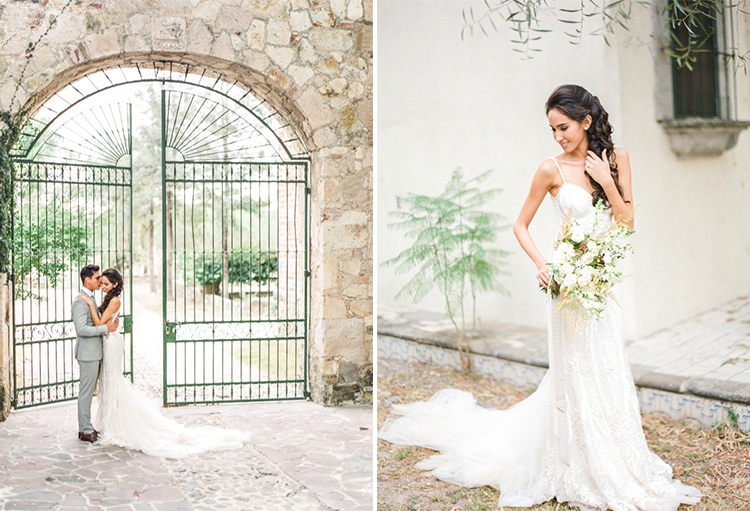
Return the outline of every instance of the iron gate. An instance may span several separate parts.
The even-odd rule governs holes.
[[[14,320],[14,404],[16,408],[73,399],[77,396],[78,367],[73,356],[75,337],[69,306],[80,287],[79,267],[91,262],[121,269],[128,288],[132,290],[133,241],[132,236],[132,109],[129,103],[118,103],[117,90],[85,112],[80,105],[90,97],[128,83],[147,82],[161,85],[161,143],[162,181],[161,202],[163,330],[163,399],[165,404],[229,401],[298,399],[308,397],[307,358],[309,271],[309,158],[301,140],[279,112],[238,83],[208,69],[169,62],[150,62],[99,70],[86,75],[54,95],[27,124],[13,156],[16,165],[13,268]],[[132,320],[133,293],[124,293],[123,320],[127,350],[125,373],[133,377]]]
[[[71,304],[80,289],[79,268],[90,263],[121,269],[129,285],[131,222],[131,106],[119,103],[95,107],[82,111],[63,110],[41,128],[30,127],[14,152],[15,174],[14,178],[15,206],[13,226],[12,289],[14,301],[13,322],[14,370],[14,407],[19,408],[75,399],[78,391],[78,365],[74,358],[75,333],[71,315]],[[131,311],[132,301],[124,301],[122,321],[128,353],[125,371],[132,377]]]
[[[282,142],[264,121],[262,101],[249,110],[223,96],[185,87],[162,91],[163,224],[164,310],[164,404],[207,403],[229,401],[304,399],[307,395],[308,196],[308,160],[291,160]]]

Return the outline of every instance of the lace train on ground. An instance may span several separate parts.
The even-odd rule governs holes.
[[[479,407],[471,394],[453,389],[440,390],[429,401],[393,406],[399,417],[387,420],[378,436],[395,444],[420,445],[441,452],[417,465],[443,480],[467,487],[489,485],[501,490],[500,506],[527,507],[556,498],[587,511],[675,511],[681,503],[694,504],[702,497],[699,490],[672,480],[672,468],[649,450],[643,433],[637,395],[624,348],[620,309],[615,300],[609,300],[601,319],[575,322],[557,310],[557,301],[548,302],[550,368],[535,393],[504,411]],[[594,211],[589,194],[578,186],[562,186],[553,202],[561,220],[564,211],[577,216],[591,215]]]
[[[123,359],[123,340],[121,334],[114,332],[104,339],[104,356],[99,385],[99,406],[97,415],[98,429],[102,431],[98,444],[113,445],[138,450],[150,455],[168,458],[179,458],[207,451],[237,449],[250,438],[248,433],[240,431],[210,427],[189,428],[163,415],[157,404],[141,393],[122,375]]]

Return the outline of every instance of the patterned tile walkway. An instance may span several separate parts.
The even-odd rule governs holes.
[[[0,422],[0,510],[88,510],[137,511],[239,510],[280,511],[369,511],[373,509],[373,415],[371,407],[326,408],[311,402],[293,401],[164,408],[163,413],[189,426],[208,425],[249,431],[253,438],[240,450],[208,453],[180,460],[166,460],[116,447],[93,445],[77,440],[75,401],[14,411],[6,422]],[[152,397],[159,390],[160,366],[158,350],[136,329],[136,385]]]
[[[690,419],[704,426],[735,419],[744,431],[750,431],[750,296],[738,298],[643,338],[626,343],[626,349],[639,393],[642,409],[647,412],[663,412],[677,419]],[[452,323],[441,314],[378,304],[378,356],[416,360],[459,368]],[[484,322],[472,344],[472,359],[479,373],[510,380],[521,385],[536,385],[548,368],[546,331],[517,325]]]

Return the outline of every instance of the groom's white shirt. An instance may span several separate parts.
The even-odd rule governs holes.
[[[88,288],[82,287],[81,290],[83,293],[90,297],[95,304],[96,304],[96,300],[93,291],[89,290]]]

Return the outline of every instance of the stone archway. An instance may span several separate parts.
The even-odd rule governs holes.
[[[240,0],[230,3],[212,0],[197,3],[116,1],[83,3],[55,0],[40,4],[24,2],[7,3],[0,12],[0,31],[7,42],[0,51],[0,109],[13,113],[34,110],[60,88],[90,71],[123,63],[147,62],[157,66],[169,61],[209,68],[248,86],[283,113],[306,144],[311,156],[311,234],[310,375],[312,399],[321,403],[371,402],[372,354],[372,3],[366,0],[335,1],[309,6],[306,1]],[[9,354],[0,350],[0,385],[7,385]],[[8,313],[3,317],[3,345],[7,347]],[[0,299],[7,310],[7,292]]]

